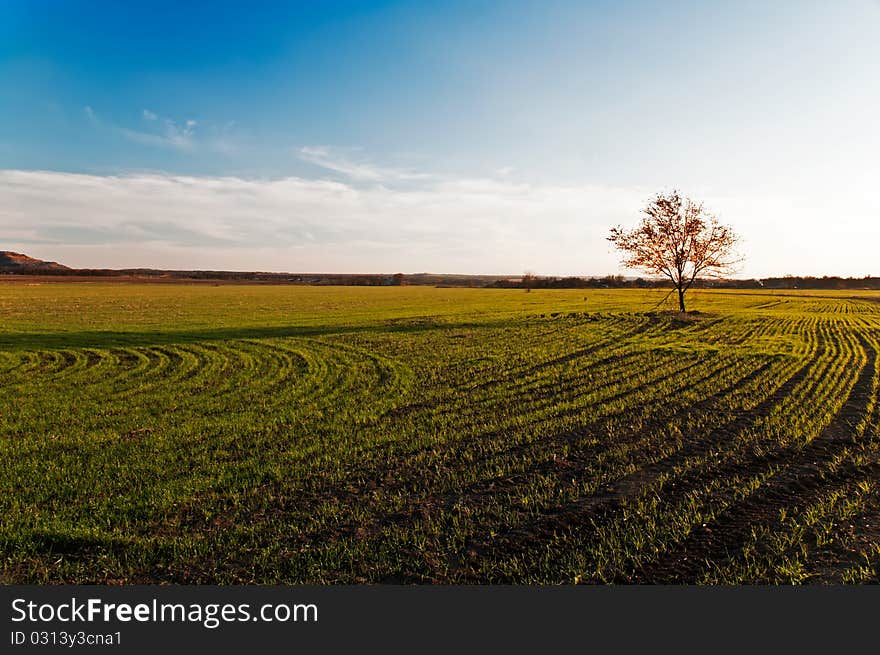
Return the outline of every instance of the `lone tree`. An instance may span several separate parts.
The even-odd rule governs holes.
[[[613,228],[608,238],[623,254],[622,264],[628,268],[639,269],[648,274],[664,275],[672,281],[678,294],[680,312],[685,312],[685,293],[699,277],[719,277],[732,273],[739,260],[733,251],[739,237],[730,228],[719,223],[715,216],[706,211],[702,204],[681,196],[677,190],[667,194],[658,194],[644,209],[640,224],[630,231],[619,227]]]

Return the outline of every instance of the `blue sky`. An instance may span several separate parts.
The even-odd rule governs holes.
[[[80,266],[145,266],[328,271],[446,271],[486,273],[600,274],[622,272],[604,237],[611,225],[635,223],[640,208],[654,192],[675,187],[702,200],[743,235],[744,275],[803,274],[879,275],[875,254],[880,244],[880,201],[877,196],[880,88],[880,3],[870,0],[833,3],[789,2],[464,2],[145,3],[6,1],[0,7],[0,247]]]

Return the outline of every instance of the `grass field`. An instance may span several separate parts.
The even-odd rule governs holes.
[[[463,289],[89,284],[0,284],[0,548],[3,582],[194,583],[608,583],[766,583],[877,582],[880,575],[880,293],[692,291],[689,305],[700,313],[684,321],[655,307],[666,291],[540,291]]]

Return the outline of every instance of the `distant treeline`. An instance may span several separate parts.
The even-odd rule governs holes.
[[[880,289],[880,277],[844,278],[833,276],[818,277],[802,276],[785,276],[759,279],[747,279],[695,280],[693,287],[698,288],[766,289],[851,289]],[[629,278],[618,275],[599,277],[574,277],[528,276],[520,278],[499,279],[490,286],[498,288],[545,289],[586,288],[669,288],[670,280],[653,278]]]
[[[670,282],[664,279],[612,275],[601,277],[565,277],[526,275],[519,277],[491,275],[464,275],[423,273],[411,274],[338,274],[211,271],[169,271],[153,269],[73,269],[63,268],[46,270],[34,267],[18,269],[0,269],[0,275],[20,275],[80,278],[92,278],[166,282],[255,282],[273,284],[363,286],[421,286],[538,289],[639,288],[669,288]],[[880,277],[846,278],[834,276],[817,277],[801,276],[786,276],[756,279],[696,280],[694,288],[767,289],[835,289],[846,290],[867,289],[880,290]]]
[[[157,282],[215,282],[238,283],[254,282],[274,284],[363,286],[397,286],[408,285],[466,287],[487,287],[506,276],[437,274],[426,273],[406,274],[339,274],[215,271],[175,271],[152,269],[76,269],[68,268],[50,269],[38,266],[0,269],[0,275],[82,279]]]

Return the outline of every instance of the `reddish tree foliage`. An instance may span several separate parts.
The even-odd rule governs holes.
[[[668,194],[659,194],[644,208],[641,223],[634,229],[613,228],[608,238],[623,254],[622,264],[628,268],[639,269],[648,274],[664,275],[672,281],[678,293],[680,311],[685,312],[685,293],[699,277],[719,277],[732,273],[739,259],[735,257],[734,250],[738,237],[730,228],[719,223],[715,216],[707,212],[702,205],[674,191]]]

